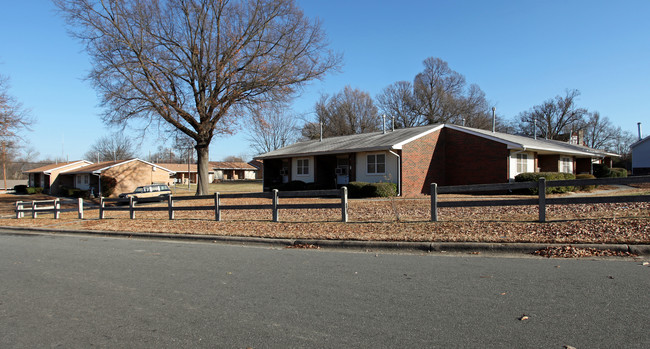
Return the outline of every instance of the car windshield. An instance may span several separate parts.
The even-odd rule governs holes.
[[[144,192],[144,188],[142,187],[137,187],[134,192],[137,193],[142,193]]]

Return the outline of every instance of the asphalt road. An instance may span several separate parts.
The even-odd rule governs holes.
[[[338,251],[279,249],[213,244],[78,236],[1,234],[0,239],[0,348],[82,347],[212,348],[369,347],[450,348],[561,348],[566,345],[578,348],[648,348],[650,344],[650,268],[637,260],[560,260],[554,259],[398,254],[354,253]]]

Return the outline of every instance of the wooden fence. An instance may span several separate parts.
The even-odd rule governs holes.
[[[38,213],[53,213],[55,219],[59,219],[61,212],[71,212],[78,211],[79,219],[83,219],[83,199],[79,198],[78,201],[78,208],[62,209],[60,201],[57,197],[57,199],[49,200],[23,201],[17,201],[15,204],[15,208],[16,218],[23,218],[25,213],[26,212],[31,213],[32,218],[37,218]]]
[[[598,196],[546,198],[546,187],[573,186],[582,186],[643,183],[650,183],[650,176],[634,176],[636,177],[568,180],[547,181],[541,177],[538,182],[521,182],[497,184],[446,186],[438,187],[436,183],[431,184],[431,221],[437,222],[439,220],[438,207],[469,207],[492,206],[504,206],[537,205],[539,213],[539,222],[546,222],[546,205],[557,205],[603,203],[642,202],[650,202],[650,195],[622,196]],[[451,201],[438,201],[438,194],[493,192],[500,192],[532,188],[538,188],[538,199],[530,199],[478,200]]]
[[[271,192],[251,193],[225,194],[216,193],[212,195],[194,196],[176,196],[170,195],[167,199],[167,207],[137,206],[138,203],[145,203],[158,202],[159,198],[100,199],[99,219],[105,219],[105,211],[128,211],[131,219],[135,219],[137,211],[168,211],[169,220],[173,220],[177,211],[186,211],[209,210],[214,211],[215,221],[221,221],[221,210],[272,210],[272,221],[279,222],[280,209],[341,209],[341,221],[348,222],[348,196],[346,186],[340,189],[308,191],[291,191],[281,192],[275,189]],[[315,198],[318,197],[340,197],[341,203],[321,203],[281,204],[279,198]],[[236,198],[258,198],[271,200],[269,204],[225,205],[221,204],[221,199],[234,199]],[[202,200],[212,200],[212,205],[200,206],[176,206],[175,202]],[[116,206],[105,206],[111,202],[119,205]],[[118,206],[127,202],[129,206]]]

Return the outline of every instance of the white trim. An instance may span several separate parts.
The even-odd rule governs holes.
[[[435,132],[444,128],[445,124],[442,124],[438,126],[423,132],[418,135],[415,136],[403,141],[396,144],[391,147],[390,149],[397,150],[401,150],[403,146],[404,145],[411,142],[416,140],[429,134]]]
[[[365,164],[365,174],[368,176],[385,176],[387,173],[387,153],[385,152],[371,152],[373,153],[369,153],[365,154],[366,161]],[[375,156],[375,170],[377,166],[376,156],[378,155],[383,155],[384,157],[384,161],[383,163],[384,167],[384,171],[382,172],[377,172],[377,171],[373,173],[368,172],[368,168],[369,164],[368,159],[369,156]]]
[[[81,165],[67,170],[66,171],[75,169],[83,167],[88,165],[92,165],[93,163],[89,161],[85,160],[80,160],[72,162],[71,162],[61,166],[43,171],[42,172],[42,173],[50,175],[52,171],[58,170],[64,168],[68,166],[74,165],[78,163],[86,163],[85,165]]]

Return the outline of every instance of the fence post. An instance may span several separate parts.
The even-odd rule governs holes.
[[[432,222],[436,222],[438,221],[438,217],[437,196],[437,183],[432,183],[430,188],[431,202],[431,220]]]
[[[130,219],[135,219],[135,217],[134,202],[133,197],[129,197],[129,205]]]
[[[23,207],[24,209],[23,202],[21,201],[17,201],[16,204],[16,219],[18,219],[24,217],[24,213],[22,211]]]
[[[79,219],[83,219],[84,217],[83,200],[82,198],[78,198],[78,215]]]
[[[58,198],[54,200],[54,219],[59,219],[60,217],[60,202]]]
[[[546,222],[546,181],[544,177],[540,177],[538,182],[538,186],[539,206],[539,222]]]
[[[168,195],[168,208],[169,220],[173,220],[174,218],[173,201],[172,194]]]
[[[342,215],[342,222],[348,223],[348,191],[346,186],[341,187],[341,195]]]
[[[36,207],[37,206],[35,201],[32,201],[32,217],[33,219],[37,218],[37,214]]]
[[[273,192],[273,198],[272,196],[273,204],[272,202],[273,210],[273,222],[277,222],[279,221],[278,198],[278,191],[277,189],[273,189],[272,194]]]
[[[221,221],[220,206],[220,202],[219,193],[217,192],[215,192],[214,197],[215,215],[215,220],[217,221]]]
[[[99,219],[104,219],[104,208],[105,206],[104,197],[100,197],[100,202],[99,215]]]

